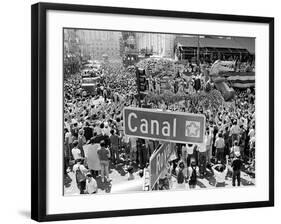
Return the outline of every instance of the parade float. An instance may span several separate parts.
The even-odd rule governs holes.
[[[164,58],[155,58],[151,59],[146,59],[139,62],[137,66],[145,69],[145,73],[147,77],[151,77],[159,80],[161,89],[160,93],[153,91],[148,91],[147,95],[145,100],[157,105],[165,101],[167,107],[187,108],[187,107],[191,109],[196,107],[198,105],[204,108],[207,108],[211,106],[217,109],[224,103],[224,99],[220,91],[213,88],[211,84],[208,82],[202,87],[202,91],[189,93],[186,90],[182,89],[176,92],[172,90],[171,82],[175,81],[178,82],[182,81],[186,83],[186,79],[192,78],[192,74],[189,74],[182,72],[184,70],[184,66],[178,63],[173,60]]]
[[[238,88],[250,88],[255,86],[255,72],[251,69],[249,67],[245,67],[242,71],[236,71],[237,69],[237,65],[235,61],[226,61],[216,60],[212,65],[210,69],[209,74],[216,87],[222,94],[225,100],[227,101],[233,98],[235,94],[235,90],[231,87]]]

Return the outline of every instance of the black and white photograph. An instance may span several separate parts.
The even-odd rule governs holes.
[[[131,224],[201,223],[224,222],[228,224],[247,223],[263,223],[280,218],[281,163],[277,160],[281,157],[281,124],[280,113],[281,84],[280,44],[280,26],[281,16],[277,1],[250,1],[238,0],[227,2],[223,0],[202,1],[100,0],[26,1],[14,0],[3,2],[1,14],[1,96],[2,158],[1,211],[1,223],[49,223],[110,224],[114,223]]]
[[[63,147],[63,196],[87,195],[93,197],[98,194],[108,194],[162,191],[190,191],[223,188],[248,188],[249,193],[256,184],[256,175],[255,154],[255,112],[256,92],[255,83],[255,37],[218,35],[164,33],[118,30],[106,30],[63,27],[63,109],[63,139],[61,139]]]

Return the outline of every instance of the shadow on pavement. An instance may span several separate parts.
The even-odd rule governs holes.
[[[207,174],[203,177],[206,178],[211,186],[215,186],[216,182],[216,181],[214,177],[212,172],[207,171]]]
[[[247,180],[243,178],[241,178],[240,182],[241,180],[241,185],[246,186],[251,186],[256,185],[250,181]]]
[[[99,176],[95,178],[95,179],[97,183],[98,189],[103,190],[107,193],[110,193],[112,184],[111,185],[111,181],[106,181],[102,182],[101,179],[101,177]]]
[[[206,188],[206,186],[201,182],[197,179],[197,186],[199,186],[201,188]]]

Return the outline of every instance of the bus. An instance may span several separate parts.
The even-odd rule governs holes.
[[[81,86],[83,90],[87,92],[87,94],[96,94],[97,92],[97,87],[100,82],[100,77],[84,77],[82,78],[82,82]]]

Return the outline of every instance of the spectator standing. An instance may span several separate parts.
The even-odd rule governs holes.
[[[71,158],[72,141],[72,137],[71,133],[68,128],[66,128],[64,129],[65,133],[64,131],[65,135],[65,139],[66,153],[67,159],[70,160]]]
[[[230,149],[229,151],[230,145],[230,139],[229,135],[230,133],[228,125],[227,127],[226,125],[225,130],[223,134],[223,137],[225,142],[224,155],[225,156],[230,154]]]
[[[187,167],[191,166],[190,165],[191,159],[193,157],[194,149],[194,145],[189,143],[189,144],[186,145],[187,153]]]
[[[117,136],[115,132],[113,129],[110,131],[111,135],[110,138],[109,136],[110,142],[112,161],[114,164],[118,163],[119,159],[120,160],[119,156],[119,152],[120,138],[118,135]]]
[[[130,162],[132,163],[136,161],[137,145],[136,139],[137,140],[135,137],[130,137],[129,141],[130,141],[131,148],[130,149]]]
[[[221,133],[220,134],[219,132],[218,137],[215,142],[216,152],[216,157],[217,161],[219,161],[223,162],[224,158],[224,151],[225,143],[223,137]]]
[[[212,152],[211,148],[212,144],[212,136],[210,130],[208,130],[207,129],[205,138],[206,150],[206,159],[207,163],[209,163],[211,158],[212,158]]]
[[[241,169],[243,164],[241,159],[240,158],[240,154],[239,152],[235,152],[234,155],[235,156],[232,162],[232,165],[231,166],[233,170],[232,179],[232,185],[235,186],[236,186],[236,179],[237,181],[237,186],[240,186],[241,176],[240,178],[241,174]]]
[[[201,143],[203,144],[198,145],[198,162],[200,175],[202,176],[206,175],[206,170],[207,160],[207,156],[206,147],[205,143]]]
[[[78,147],[78,142],[76,139],[73,143],[72,155],[74,160],[77,160],[82,158],[81,153],[81,151]]]
[[[230,129],[230,133],[232,144],[235,140],[239,141],[239,137],[240,131],[239,124],[238,126],[236,119],[233,123],[233,124]]]
[[[93,136],[93,129],[94,128],[90,127],[88,120],[85,124],[84,130],[84,134],[86,141],[92,140],[91,139]]]
[[[236,140],[235,139],[233,147],[231,149],[231,153],[232,159],[234,157],[236,153],[242,154],[240,152],[240,148],[238,144],[238,141]]]
[[[183,161],[179,161],[177,171],[177,188],[185,188],[185,181],[187,178],[187,166],[186,168]]]
[[[199,170],[198,166],[196,166],[196,161],[193,159],[192,158],[190,165],[190,167],[188,167],[188,173],[189,177],[188,178],[189,188],[192,189],[196,187],[197,181],[197,174]]]
[[[86,140],[84,134],[84,130],[82,129],[80,129],[78,133],[78,146],[76,146],[80,149],[81,153],[81,156],[84,157],[85,157],[85,152],[84,154],[83,146],[86,142]]]
[[[82,163],[83,159],[78,159],[77,158],[76,163],[73,167],[73,171],[75,174],[77,186],[80,192],[80,194],[84,194],[85,189],[86,185],[86,174],[88,171]]]
[[[102,140],[100,143],[100,147],[101,147],[97,152],[97,153],[99,157],[101,168],[101,177],[102,182],[104,182],[106,176],[106,180],[109,181],[109,164],[110,152],[108,148],[105,148],[105,142]]]
[[[98,154],[98,150],[100,149],[100,145],[97,141],[96,143],[94,136],[91,140],[90,144],[88,148],[87,157],[87,161],[88,167],[93,177],[96,178],[101,170],[101,166]]]

